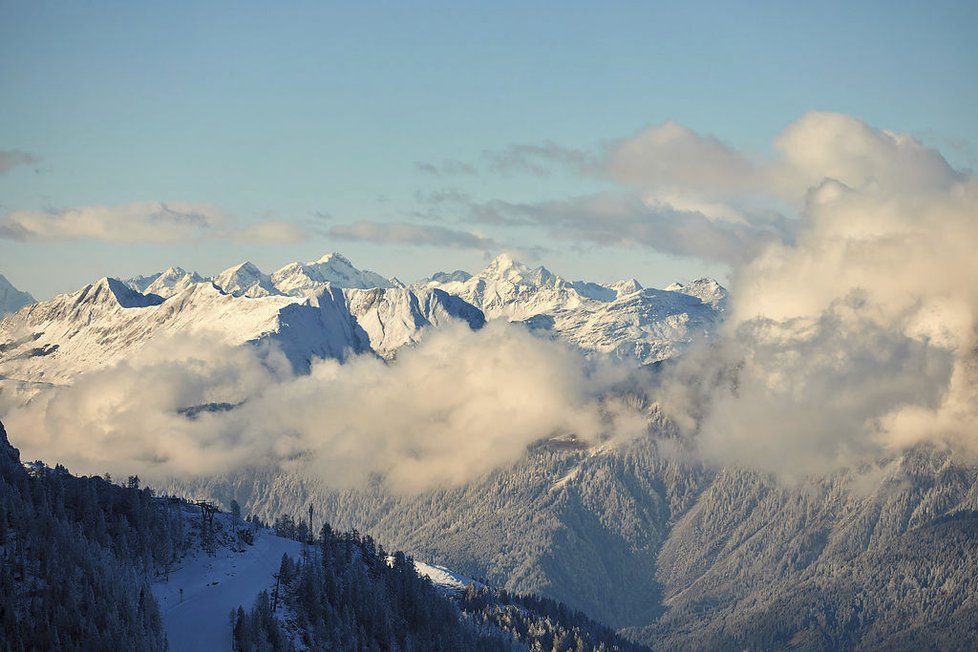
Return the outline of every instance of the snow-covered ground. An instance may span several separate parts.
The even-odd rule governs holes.
[[[213,557],[200,550],[190,554],[170,574],[169,581],[155,583],[152,588],[160,607],[170,650],[177,652],[231,650],[231,638],[230,611],[242,605],[246,610],[251,608],[258,594],[274,585],[273,573],[278,571],[283,553],[298,559],[301,554],[301,544],[295,541],[278,537],[269,530],[259,530],[252,546],[244,545],[244,552],[236,552],[226,547],[221,546]]]
[[[455,592],[464,590],[469,584],[473,584],[479,587],[485,586],[480,582],[439,565],[430,565],[426,563],[415,560],[414,565],[416,571],[419,575],[428,577],[436,586],[446,590]]]

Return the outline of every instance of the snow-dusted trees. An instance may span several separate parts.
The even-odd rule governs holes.
[[[172,514],[167,502],[154,497],[151,491],[131,482],[129,488],[118,487],[100,477],[73,477],[63,468],[33,467],[36,472],[29,474],[21,467],[17,451],[10,446],[0,424],[0,649],[161,650],[166,646],[158,607],[148,588],[147,579],[167,567],[180,543],[179,515]]]

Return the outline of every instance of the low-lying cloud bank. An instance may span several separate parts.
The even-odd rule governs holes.
[[[590,442],[606,436],[633,436],[645,427],[640,414],[607,396],[628,380],[629,370],[606,362],[590,361],[569,347],[535,337],[520,326],[494,322],[476,333],[463,325],[433,330],[419,346],[403,351],[393,364],[366,355],[343,364],[327,360],[315,362],[309,375],[293,376],[284,358],[276,350],[223,347],[207,341],[160,342],[152,354],[79,378],[73,385],[49,390],[29,404],[12,410],[3,418],[28,458],[35,456],[87,473],[139,474],[148,478],[184,474],[209,474],[273,462],[320,478],[333,486],[352,486],[380,477],[395,491],[416,491],[435,486],[457,484],[518,458],[530,444],[542,438],[572,433]],[[181,409],[204,404],[218,406],[188,415]]]

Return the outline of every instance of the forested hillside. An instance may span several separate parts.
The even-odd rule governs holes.
[[[978,644],[975,614],[978,607],[978,470],[941,451],[924,446],[859,473],[845,472],[790,483],[754,471],[706,468],[684,453],[676,439],[649,436],[615,448],[577,449],[566,446],[539,446],[508,469],[493,472],[462,487],[409,495],[392,495],[380,486],[337,492],[294,475],[260,473],[206,481],[192,490],[228,499],[234,495],[262,514],[299,510],[310,503],[341,527],[356,526],[413,554],[517,593],[542,595],[567,603],[649,645],[683,649],[799,646],[811,649],[842,646],[975,648]]]
[[[139,490],[135,477],[125,489],[99,477],[73,477],[62,466],[52,469],[35,464],[30,474],[21,464],[18,451],[10,445],[0,423],[0,629],[0,648],[7,650],[163,650],[166,646],[157,605],[147,585],[154,572],[165,570],[182,544],[182,524],[179,516],[148,490]]]
[[[283,555],[274,592],[261,594],[250,611],[239,609],[231,615],[236,650],[346,649],[381,650],[556,650],[637,651],[647,649],[624,639],[608,628],[559,603],[532,596],[520,596],[482,586],[448,591],[419,575],[411,558],[400,551],[389,554],[370,537],[354,531],[336,532],[326,523],[299,563]],[[276,521],[276,533],[307,541],[309,530],[305,523],[283,514]]]

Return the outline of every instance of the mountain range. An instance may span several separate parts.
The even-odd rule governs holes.
[[[714,281],[706,279],[661,290],[643,289],[635,280],[606,285],[566,281],[542,267],[531,269],[503,254],[475,277],[463,273],[439,274],[411,286],[358,268],[335,252],[308,263],[290,263],[269,276],[247,261],[208,278],[176,267],[155,274],[123,280],[105,278],[53,299],[28,305],[0,321],[0,375],[24,383],[64,383],[80,373],[124,359],[163,337],[209,336],[229,345],[276,343],[299,372],[307,370],[313,358],[345,359],[350,355],[371,353],[390,360],[401,347],[418,342],[426,329],[458,321],[478,330],[488,317],[524,322],[529,328],[592,351],[634,358],[645,364],[673,357],[696,338],[709,336],[723,312],[727,292]]]
[[[640,643],[662,649],[975,649],[978,635],[978,469],[945,451],[922,445],[857,468],[787,481],[743,468],[705,465],[656,404],[641,404],[645,430],[631,439],[587,443],[566,437],[537,441],[517,460],[455,486],[398,495],[380,482],[339,490],[321,478],[263,463],[222,475],[171,478],[160,488],[186,496],[206,496],[271,520],[283,514],[303,515],[309,507],[338,527],[362,531],[420,558],[517,593],[543,595],[585,612]],[[294,263],[268,275],[246,262],[209,279],[177,268],[125,281],[107,278],[51,300],[24,307],[0,321],[0,376],[22,383],[70,383],[77,375],[146,350],[164,337],[181,338],[205,331],[232,345],[277,344],[300,374],[319,356],[344,360],[355,354],[393,360],[401,349],[421,341],[427,329],[460,322],[475,330],[494,318],[520,323],[541,338],[561,340],[591,355],[623,358],[656,370],[666,368],[694,341],[711,337],[724,316],[727,291],[708,278],[655,291],[631,279],[607,285],[562,279],[545,268],[531,268],[501,255],[479,273],[441,272],[409,286],[359,269],[332,253],[311,263]]]

